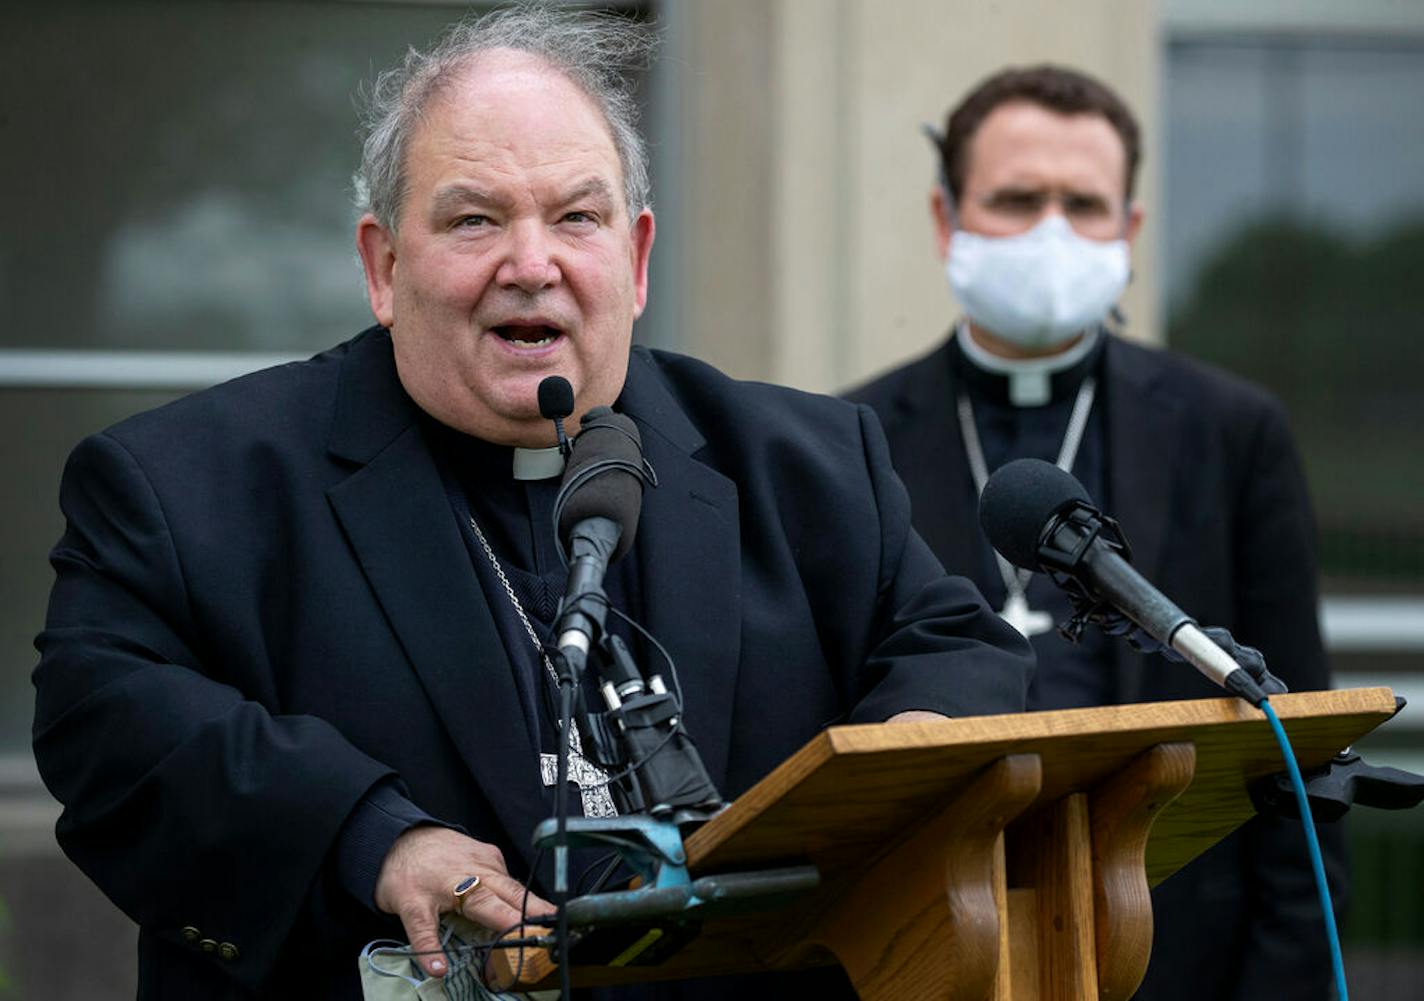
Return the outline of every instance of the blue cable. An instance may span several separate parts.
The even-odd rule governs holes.
[[[1348,1001],[1348,992],[1345,978],[1343,960],[1330,893],[1324,869],[1323,860],[1303,780],[1294,754],[1284,729],[1268,699],[1262,699],[1258,706],[1265,714],[1272,728],[1287,766],[1300,814],[1322,909],[1338,996],[1338,1001]]]

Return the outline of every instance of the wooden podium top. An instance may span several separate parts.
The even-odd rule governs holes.
[[[1148,884],[1155,885],[1250,818],[1255,813],[1245,787],[1257,778],[1285,770],[1265,714],[1236,699],[1226,698],[952,719],[933,722],[832,727],[819,735],[686,840],[692,875],[814,863],[823,875],[820,888],[801,901],[768,913],[708,920],[700,935],[657,967],[576,967],[575,983],[587,985],[801,967],[834,961],[828,953],[805,945],[805,937],[829,904],[880,858],[948,804],[987,766],[1009,754],[1037,754],[1041,760],[1042,790],[1024,817],[1068,794],[1090,790],[1157,744],[1188,740],[1196,745],[1195,774],[1188,788],[1158,815],[1148,843],[1146,863]],[[1302,770],[1316,767],[1396,714],[1395,699],[1388,688],[1277,695],[1270,700],[1288,733]],[[554,982],[547,964],[526,965],[525,987]]]
[[[1147,854],[1148,884],[1155,885],[1243,823],[1255,812],[1245,789],[1250,781],[1286,769],[1265,715],[1235,697],[951,719],[936,722],[829,727],[687,840],[690,870],[697,874],[811,859],[828,875],[844,864],[862,864],[881,846],[904,833],[987,764],[1010,753],[1036,752],[1043,763],[1042,803],[1091,788],[1154,744],[1188,739],[1196,744],[1196,770],[1192,784],[1157,818]],[[1395,700],[1388,687],[1272,696],[1271,703],[1285,727],[1302,770],[1318,767],[1395,714]]]

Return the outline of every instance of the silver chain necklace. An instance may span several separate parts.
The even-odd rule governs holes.
[[[560,721],[560,726],[568,726],[570,742],[568,777],[576,783],[580,791],[584,815],[588,817],[613,817],[619,815],[608,787],[609,779],[607,772],[584,756],[578,729],[571,721]],[[537,634],[516,595],[498,559],[474,517],[470,514],[469,522],[488,560],[557,691],[560,679]],[[548,787],[553,787],[557,781],[557,754],[540,752],[541,782]]]
[[[1026,599],[1026,588],[1033,575],[1032,570],[1016,568],[995,550],[995,560],[1006,589],[1006,602],[998,614],[1027,638],[1045,632],[1053,627],[1053,618],[1049,613],[1032,609]],[[1086,430],[1087,421],[1095,397],[1096,381],[1092,375],[1085,378],[1079,389],[1055,466],[1067,473],[1071,470]],[[976,496],[981,495],[988,480],[986,460],[979,436],[969,395],[962,391],[957,394],[957,410],[960,427],[976,490]]]

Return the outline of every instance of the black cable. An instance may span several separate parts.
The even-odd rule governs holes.
[[[565,658],[561,663],[564,669],[560,676],[561,712],[555,800],[556,822],[554,892],[557,911],[556,924],[557,955],[560,972],[561,1000],[568,1001],[572,998],[570,973],[568,964],[569,952],[567,903],[568,887],[567,783],[571,733],[573,726],[573,695],[575,682]]]
[[[622,857],[617,850],[606,853],[587,865],[584,869],[575,885],[577,896],[598,892],[603,888],[622,862]],[[604,865],[604,870],[588,889],[583,889],[588,876],[600,865]]]
[[[607,609],[634,629],[651,644],[662,657],[667,666],[669,676],[672,682],[676,704],[679,713],[683,712],[683,700],[681,687],[675,663],[668,652],[658,640],[645,628],[625,613],[615,607],[611,603],[607,603]]]
[[[536,876],[546,850],[540,846],[537,852],[528,876],[523,885],[523,893],[521,898],[520,923],[517,927],[521,932],[528,922],[528,913],[527,909],[530,892],[530,884]],[[521,947],[514,978],[516,984],[522,976],[525,959],[525,953]]]
[[[612,613],[628,625],[653,646],[667,666],[668,674],[671,680],[677,709],[680,714],[683,710],[683,697],[676,665],[666,648],[643,626],[624,612],[613,605],[606,594],[592,592],[582,596],[582,600],[602,603],[605,611]]]

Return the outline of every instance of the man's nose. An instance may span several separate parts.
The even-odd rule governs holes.
[[[1053,216],[1058,216],[1071,225],[1073,220],[1067,211],[1064,201],[1061,197],[1052,197],[1045,199],[1034,221],[1036,225]]]
[[[535,292],[553,286],[560,281],[561,273],[553,252],[552,237],[540,222],[531,220],[518,223],[510,229],[507,239],[507,252],[496,275],[499,284],[518,287],[526,292]]]

